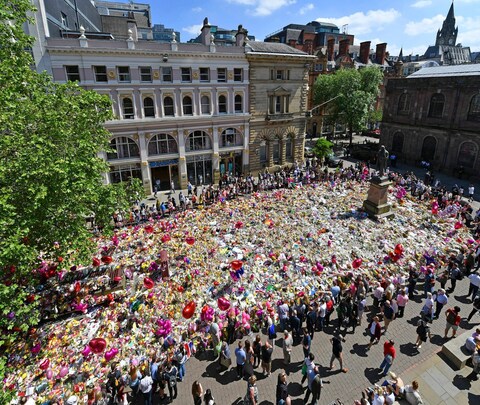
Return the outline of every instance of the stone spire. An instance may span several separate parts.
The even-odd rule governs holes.
[[[454,14],[454,5],[453,0],[446,18],[443,23],[441,30],[438,29],[435,46],[441,45],[454,46],[456,45],[456,40],[458,32],[458,27],[455,26],[456,22]]]
[[[402,61],[403,63],[403,46],[400,50],[398,57],[398,61]]]

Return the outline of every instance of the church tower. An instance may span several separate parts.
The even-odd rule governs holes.
[[[443,23],[441,30],[438,30],[435,45],[443,45],[456,46],[456,40],[458,32],[458,27],[455,26],[454,7],[453,0],[447,16]]]

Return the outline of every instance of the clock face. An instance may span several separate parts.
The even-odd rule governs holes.
[[[448,42],[450,44],[448,45],[453,45],[453,40],[451,37]]]

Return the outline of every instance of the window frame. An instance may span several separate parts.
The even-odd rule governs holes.
[[[397,114],[400,115],[408,115],[410,111],[410,94],[408,93],[402,93],[399,98],[397,108]]]
[[[243,68],[234,68],[234,82],[243,82]]]
[[[173,98],[170,96],[165,96],[162,101],[163,107],[164,116],[167,117],[175,117],[175,106]],[[170,109],[171,107],[171,114],[167,114],[167,108]],[[171,105],[170,103],[166,104],[165,102],[168,98],[171,102]]]
[[[210,115],[211,113],[211,100],[209,96],[204,94],[205,95],[201,95],[200,99],[201,109],[201,115]],[[204,107],[206,106],[208,107],[208,111],[204,111]],[[204,103],[204,99],[206,98],[208,102],[209,103]]]
[[[173,78],[172,67],[170,66],[164,66],[160,69],[162,69],[162,82],[168,83],[172,83],[173,82]],[[165,79],[168,78],[169,76],[169,79]]]
[[[191,96],[189,95],[184,95],[182,98],[182,110],[183,116],[193,116],[193,100]],[[188,99],[187,102],[189,99],[189,104],[184,102]]]
[[[176,140],[172,135],[165,133],[160,133],[153,136],[150,140],[147,146],[147,152],[148,156],[157,156],[167,154],[178,154],[178,144]]]
[[[430,118],[443,118],[443,115],[445,107],[445,95],[442,93],[436,93],[431,96],[429,105],[428,116]],[[439,111],[440,109],[440,104],[441,106],[441,111]]]
[[[130,67],[128,66],[117,66],[117,72],[118,82],[121,83],[131,83],[131,78]],[[126,69],[127,72],[122,72],[120,71],[124,69]]]
[[[140,158],[140,149],[137,143],[131,138],[127,136],[118,136],[120,137],[115,137],[110,140],[109,145],[110,149],[116,150],[113,152],[107,152],[107,160],[109,161],[113,160],[128,159],[135,159]],[[121,149],[121,154],[118,153],[119,149]]]
[[[124,120],[129,119],[127,120],[134,119],[135,119],[135,110],[133,101],[133,97],[127,96],[128,97],[123,97],[121,101],[122,101],[122,117]],[[126,99],[127,101],[128,99],[131,104],[131,106],[129,107],[125,106]],[[131,108],[131,112],[127,113],[126,111],[128,107],[129,111]]]
[[[191,132],[188,136],[186,144],[186,151],[189,152],[205,150],[212,150],[212,142],[210,136],[204,131],[200,130],[196,130]]]
[[[210,68],[208,67],[200,67],[199,70],[199,81],[205,83],[210,82]],[[203,75],[203,79],[202,77]]]
[[[153,97],[149,96],[145,96],[144,98],[143,96],[143,109],[144,117],[147,118],[154,118],[156,117],[155,110],[155,102]],[[151,100],[151,105],[146,106],[145,102],[147,99]],[[150,110],[151,108],[151,112],[154,114],[147,115],[147,109]]]
[[[227,68],[217,68],[217,82],[226,83],[228,79],[228,72]]]
[[[94,65],[93,68],[95,80],[96,83],[108,83],[108,74],[107,67],[104,65]],[[98,72],[98,68],[102,68],[106,71],[104,73],[102,72]],[[99,80],[100,75],[101,76],[104,77],[105,80]]]
[[[480,93],[476,93],[478,94],[473,95],[470,101],[467,116],[467,120],[472,121],[480,121]]]
[[[184,83],[191,83],[192,81],[192,71],[190,67],[181,67],[181,82]]]
[[[243,113],[243,98],[241,94],[236,94],[234,97],[234,112],[237,113]],[[238,97],[239,99],[241,101],[238,101]],[[236,107],[240,106],[239,107],[239,108]]]
[[[219,114],[228,114],[228,100],[226,95],[222,94],[221,93],[218,97],[218,110]],[[222,97],[225,101],[223,102],[221,102]]]
[[[142,83],[151,83],[153,82],[152,67],[150,66],[141,66],[139,67],[140,81]],[[146,73],[142,72],[142,69],[148,69],[148,73]],[[145,81],[144,76],[148,75],[148,77]]]
[[[82,81],[81,80],[80,75],[80,69],[78,65],[65,65],[65,70],[67,81],[78,82]],[[71,68],[75,68],[76,70],[76,72],[69,72],[69,68],[70,70]],[[72,80],[73,79],[69,76],[73,76],[72,75],[76,77],[76,78]]]

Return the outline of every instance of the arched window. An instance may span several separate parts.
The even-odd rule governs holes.
[[[393,137],[392,144],[391,152],[396,155],[401,154],[403,150],[404,138],[404,134],[401,132],[396,132]]]
[[[210,113],[210,99],[208,96],[204,95],[201,98],[201,113],[204,115],[209,115]]]
[[[218,105],[219,113],[223,114],[227,113],[227,99],[225,95],[220,95],[218,98]]]
[[[278,139],[273,139],[275,140],[271,141],[269,146],[272,148],[273,161],[276,165],[277,164],[280,162],[280,143]]]
[[[294,136],[292,135],[287,135],[287,137],[285,141],[286,156],[286,160],[290,162],[293,161],[294,153]]]
[[[477,146],[474,142],[468,141],[462,143],[459,148],[457,162],[457,166],[462,166],[466,168],[472,168],[475,166],[478,150]]]
[[[426,136],[428,137],[425,137],[423,142],[421,154],[421,159],[428,162],[432,162],[434,160],[436,149],[437,141],[435,137],[431,136]]]
[[[178,148],[176,140],[170,135],[166,134],[158,134],[153,137],[150,141],[148,145],[148,155],[150,156],[164,154],[173,154],[178,153]]]
[[[404,93],[400,96],[398,104],[397,113],[402,115],[406,115],[409,113],[410,109],[410,96],[408,93]]]
[[[210,138],[206,132],[202,131],[195,131],[190,134],[186,143],[186,150],[189,151],[208,150],[212,148]]]
[[[241,133],[234,128],[227,128],[222,132],[221,137],[221,147],[226,147],[239,146],[243,145],[243,138]]]
[[[107,157],[109,160],[122,159],[135,158],[140,157],[139,148],[136,142],[132,139],[128,137],[116,137],[111,140],[109,145],[113,152],[107,152]]]
[[[235,94],[234,103],[235,113],[242,113],[243,111],[243,103],[242,96],[238,94],[236,96]]]
[[[429,109],[429,117],[436,118],[442,118],[444,109],[445,99],[444,95],[440,93],[436,93],[431,97]]]
[[[144,109],[144,116],[147,117],[155,117],[155,113],[154,102],[152,98],[150,97],[145,97],[143,101]]]
[[[130,98],[127,97],[122,99],[123,117],[125,119],[134,119],[134,110],[133,103],[131,98]]]
[[[183,97],[183,103],[182,101],[183,107],[183,115],[193,115],[193,112],[192,99],[190,96],[187,96]]]
[[[173,116],[175,115],[174,110],[174,105],[173,100],[170,96],[166,96],[163,101],[164,107],[164,115],[167,116]]]
[[[477,94],[472,97],[469,108],[467,120],[477,121],[480,121],[480,94]]]

